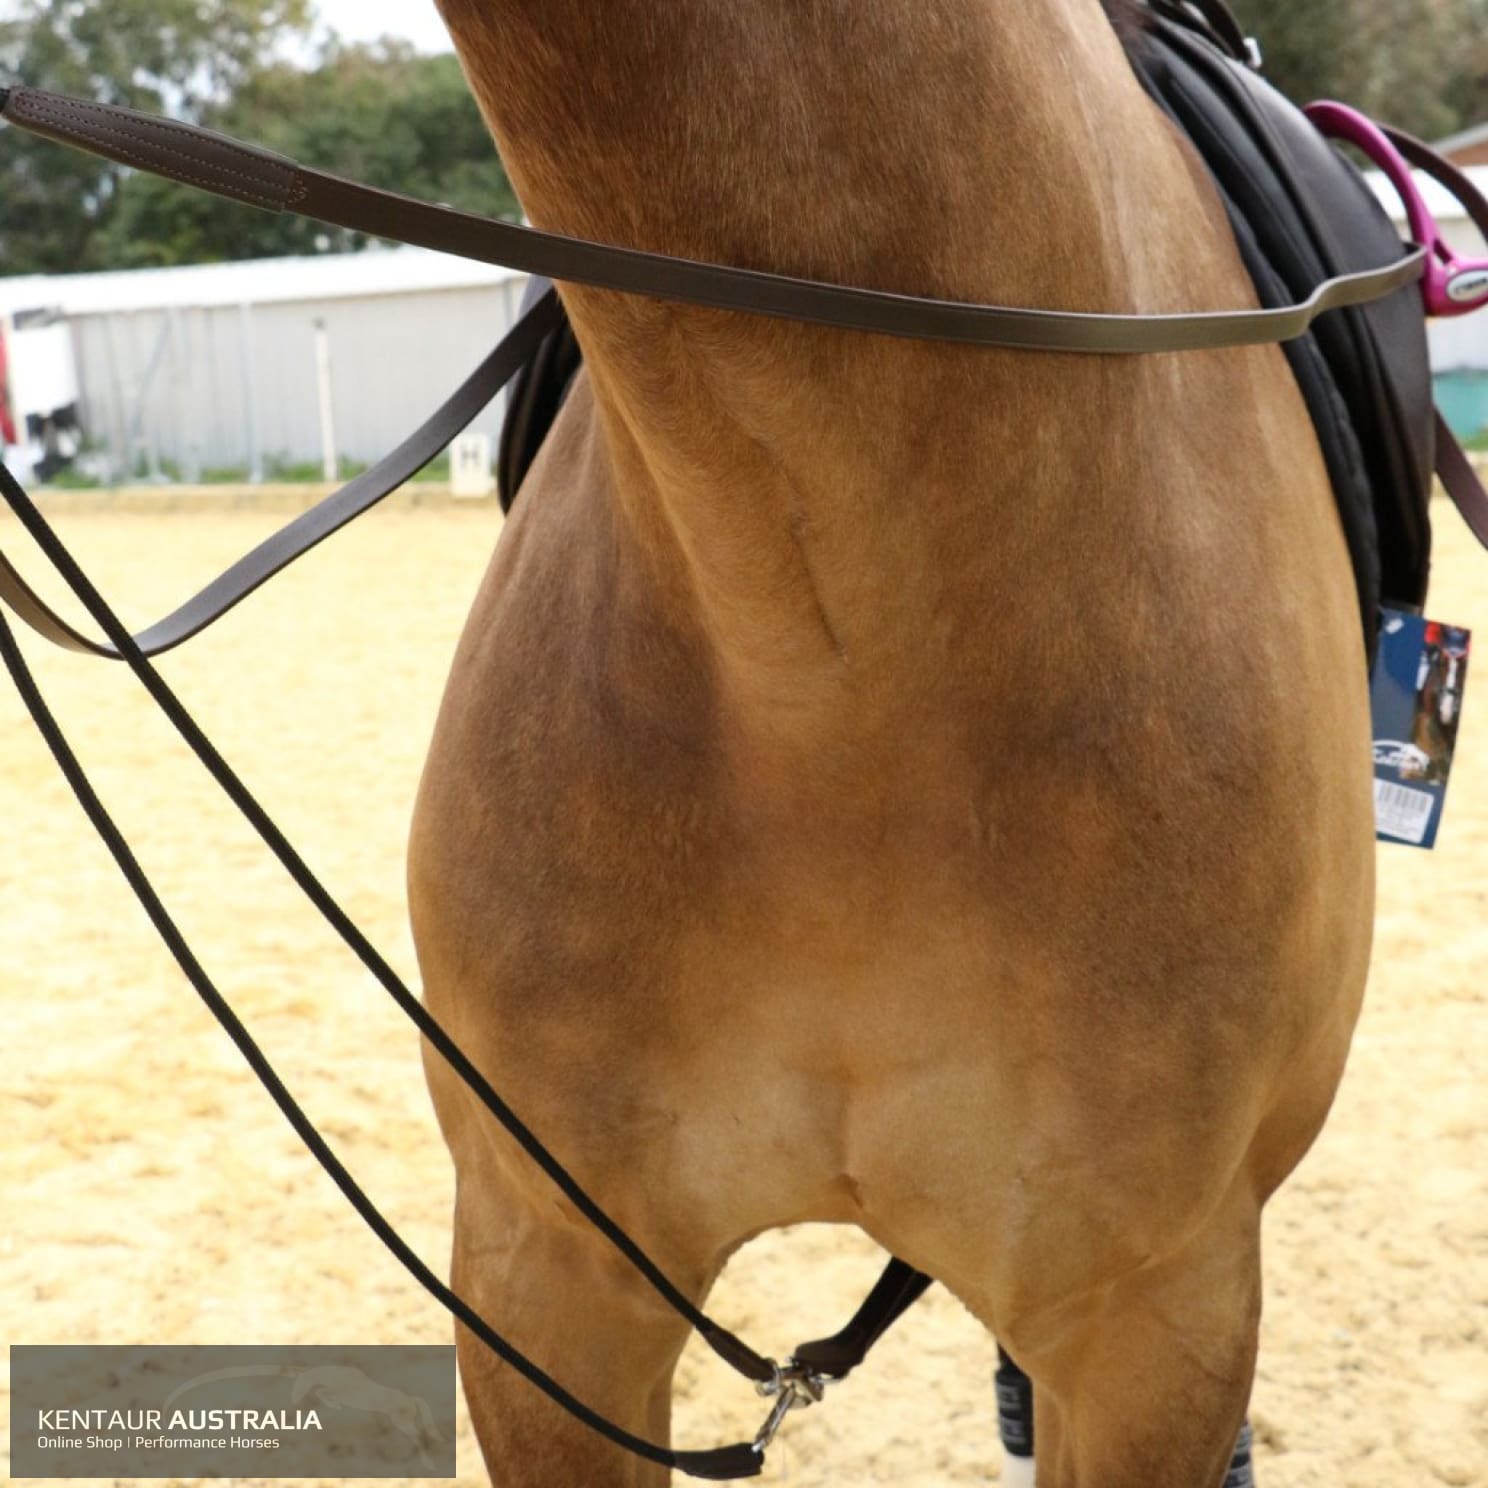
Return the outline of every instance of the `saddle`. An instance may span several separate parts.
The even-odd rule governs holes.
[[[1388,262],[1402,253],[1400,235],[1357,169],[1304,114],[1261,76],[1255,49],[1219,0],[1196,5],[1171,0],[1142,0],[1140,26],[1122,26],[1123,44],[1144,88],[1192,144],[1211,173],[1262,305],[1293,303],[1328,277]],[[1355,572],[1361,621],[1372,660],[1381,604],[1418,612],[1425,602],[1430,559],[1429,501],[1438,450],[1424,308],[1419,287],[1412,285],[1372,304],[1331,312],[1284,348],[1317,430]],[[499,445],[497,476],[501,504],[508,511],[582,361],[578,343],[566,321],[550,334],[512,387]],[[548,286],[536,280],[527,291],[533,303]]]

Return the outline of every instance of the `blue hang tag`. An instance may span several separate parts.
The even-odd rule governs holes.
[[[1469,630],[1386,608],[1381,615],[1380,641],[1371,688],[1376,829],[1378,839],[1430,849],[1434,847],[1443,811],[1447,783],[1455,748],[1467,675],[1471,637]]]

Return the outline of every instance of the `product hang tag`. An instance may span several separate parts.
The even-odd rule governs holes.
[[[1435,846],[1456,742],[1467,675],[1471,636],[1467,629],[1384,608],[1371,690],[1376,828],[1378,839],[1426,848]]]

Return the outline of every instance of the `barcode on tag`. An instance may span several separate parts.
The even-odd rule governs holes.
[[[1376,825],[1378,833],[1418,845],[1422,844],[1430,822],[1435,802],[1432,793],[1396,784],[1376,778],[1374,782]]]

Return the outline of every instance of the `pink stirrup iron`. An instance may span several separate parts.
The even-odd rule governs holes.
[[[1304,111],[1321,132],[1356,146],[1385,174],[1403,201],[1414,242],[1431,250],[1422,287],[1427,315],[1435,317],[1460,316],[1488,306],[1488,259],[1463,258],[1446,244],[1439,225],[1401,154],[1373,121],[1352,107],[1329,101],[1311,103]]]

